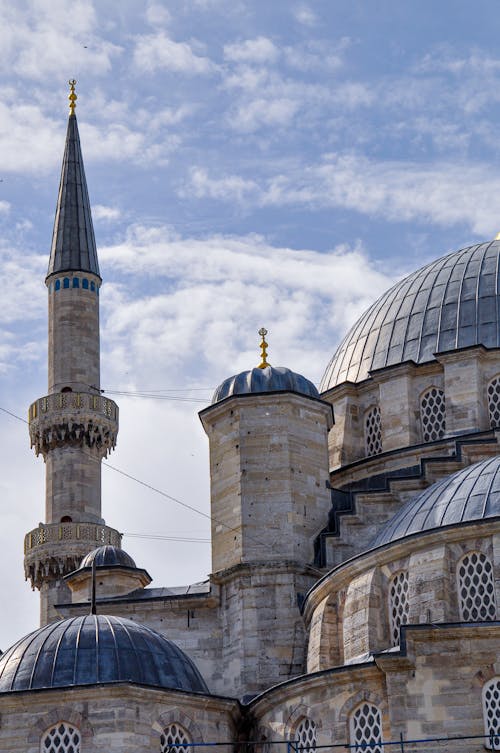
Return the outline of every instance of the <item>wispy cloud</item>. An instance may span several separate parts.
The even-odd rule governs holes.
[[[260,36],[254,39],[248,39],[241,42],[229,44],[224,46],[224,56],[227,60],[239,62],[256,63],[260,64],[274,62],[279,57],[279,51],[275,44],[268,37]]]
[[[197,55],[193,50],[190,44],[186,42],[177,42],[168,37],[163,31],[155,34],[144,35],[136,37],[133,57],[134,63],[139,71],[153,73],[158,70],[164,70],[191,75],[205,75],[213,72],[217,68],[208,57]]]

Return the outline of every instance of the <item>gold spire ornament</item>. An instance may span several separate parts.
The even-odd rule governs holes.
[[[76,80],[71,78],[68,82],[70,89],[70,93],[68,96],[69,102],[70,116],[75,115],[75,112],[77,96],[75,92]]]
[[[263,327],[258,332],[262,339],[260,344],[261,352],[262,350],[261,357],[262,360],[258,367],[258,368],[263,369],[268,367],[269,365],[267,362],[267,350],[268,344],[265,339],[265,337],[269,332]]]

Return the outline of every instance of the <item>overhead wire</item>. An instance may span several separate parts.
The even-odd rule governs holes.
[[[188,510],[197,514],[226,529],[231,533],[239,530],[239,527],[233,527],[209,514],[189,504],[138,478],[112,465],[105,459],[103,459],[103,466],[127,478]],[[1,406],[0,407],[1,411],[22,422],[29,425],[29,421]],[[262,540],[247,533],[248,538],[261,546],[263,545]],[[96,462],[101,462],[90,453],[84,452],[90,459]],[[264,546],[274,552],[273,546],[264,544]],[[154,537],[155,533],[149,536]],[[138,538],[142,534],[137,534]]]

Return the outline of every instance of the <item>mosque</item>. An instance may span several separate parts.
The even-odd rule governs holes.
[[[469,246],[431,263],[395,285],[367,310],[347,335],[327,365],[319,392],[305,376],[268,364],[264,329],[260,366],[226,379],[199,415],[208,439],[211,478],[212,572],[207,581],[180,588],[151,585],[152,577],[121,548],[121,536],[101,516],[101,461],[116,446],[119,407],[100,392],[99,331],[100,274],[75,111],[74,82],[47,278],[49,316],[47,393],[29,407],[29,436],[35,453],[42,456],[46,467],[46,520],[25,536],[25,576],[40,593],[40,626],[0,656],[0,751],[12,753],[189,753],[194,745],[219,743],[214,750],[226,753],[248,740],[257,753],[336,746],[381,752],[397,740],[399,750],[423,751],[415,740],[445,739],[427,750],[479,751],[500,749],[500,303],[500,240]]]

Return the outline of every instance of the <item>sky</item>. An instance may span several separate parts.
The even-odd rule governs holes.
[[[23,538],[44,516],[44,463],[30,451],[26,419],[28,405],[47,391],[47,292],[44,286],[68,113],[68,79],[77,78],[77,114],[103,282],[101,293],[101,386],[121,407],[117,450],[103,465],[103,514],[108,524],[124,533],[123,548],[153,576],[153,586],[180,585],[205,579],[210,570],[208,443],[197,415],[222,379],[258,364],[258,328],[268,328],[269,363],[299,371],[317,384],[344,333],[373,300],[401,276],[453,250],[494,237],[500,229],[500,128],[500,16],[497,0],[411,1],[405,0],[170,0],[142,2],[101,0],[0,0],[0,251],[2,298],[0,313],[0,570],[0,649],[38,626],[38,599],[23,577]]]

